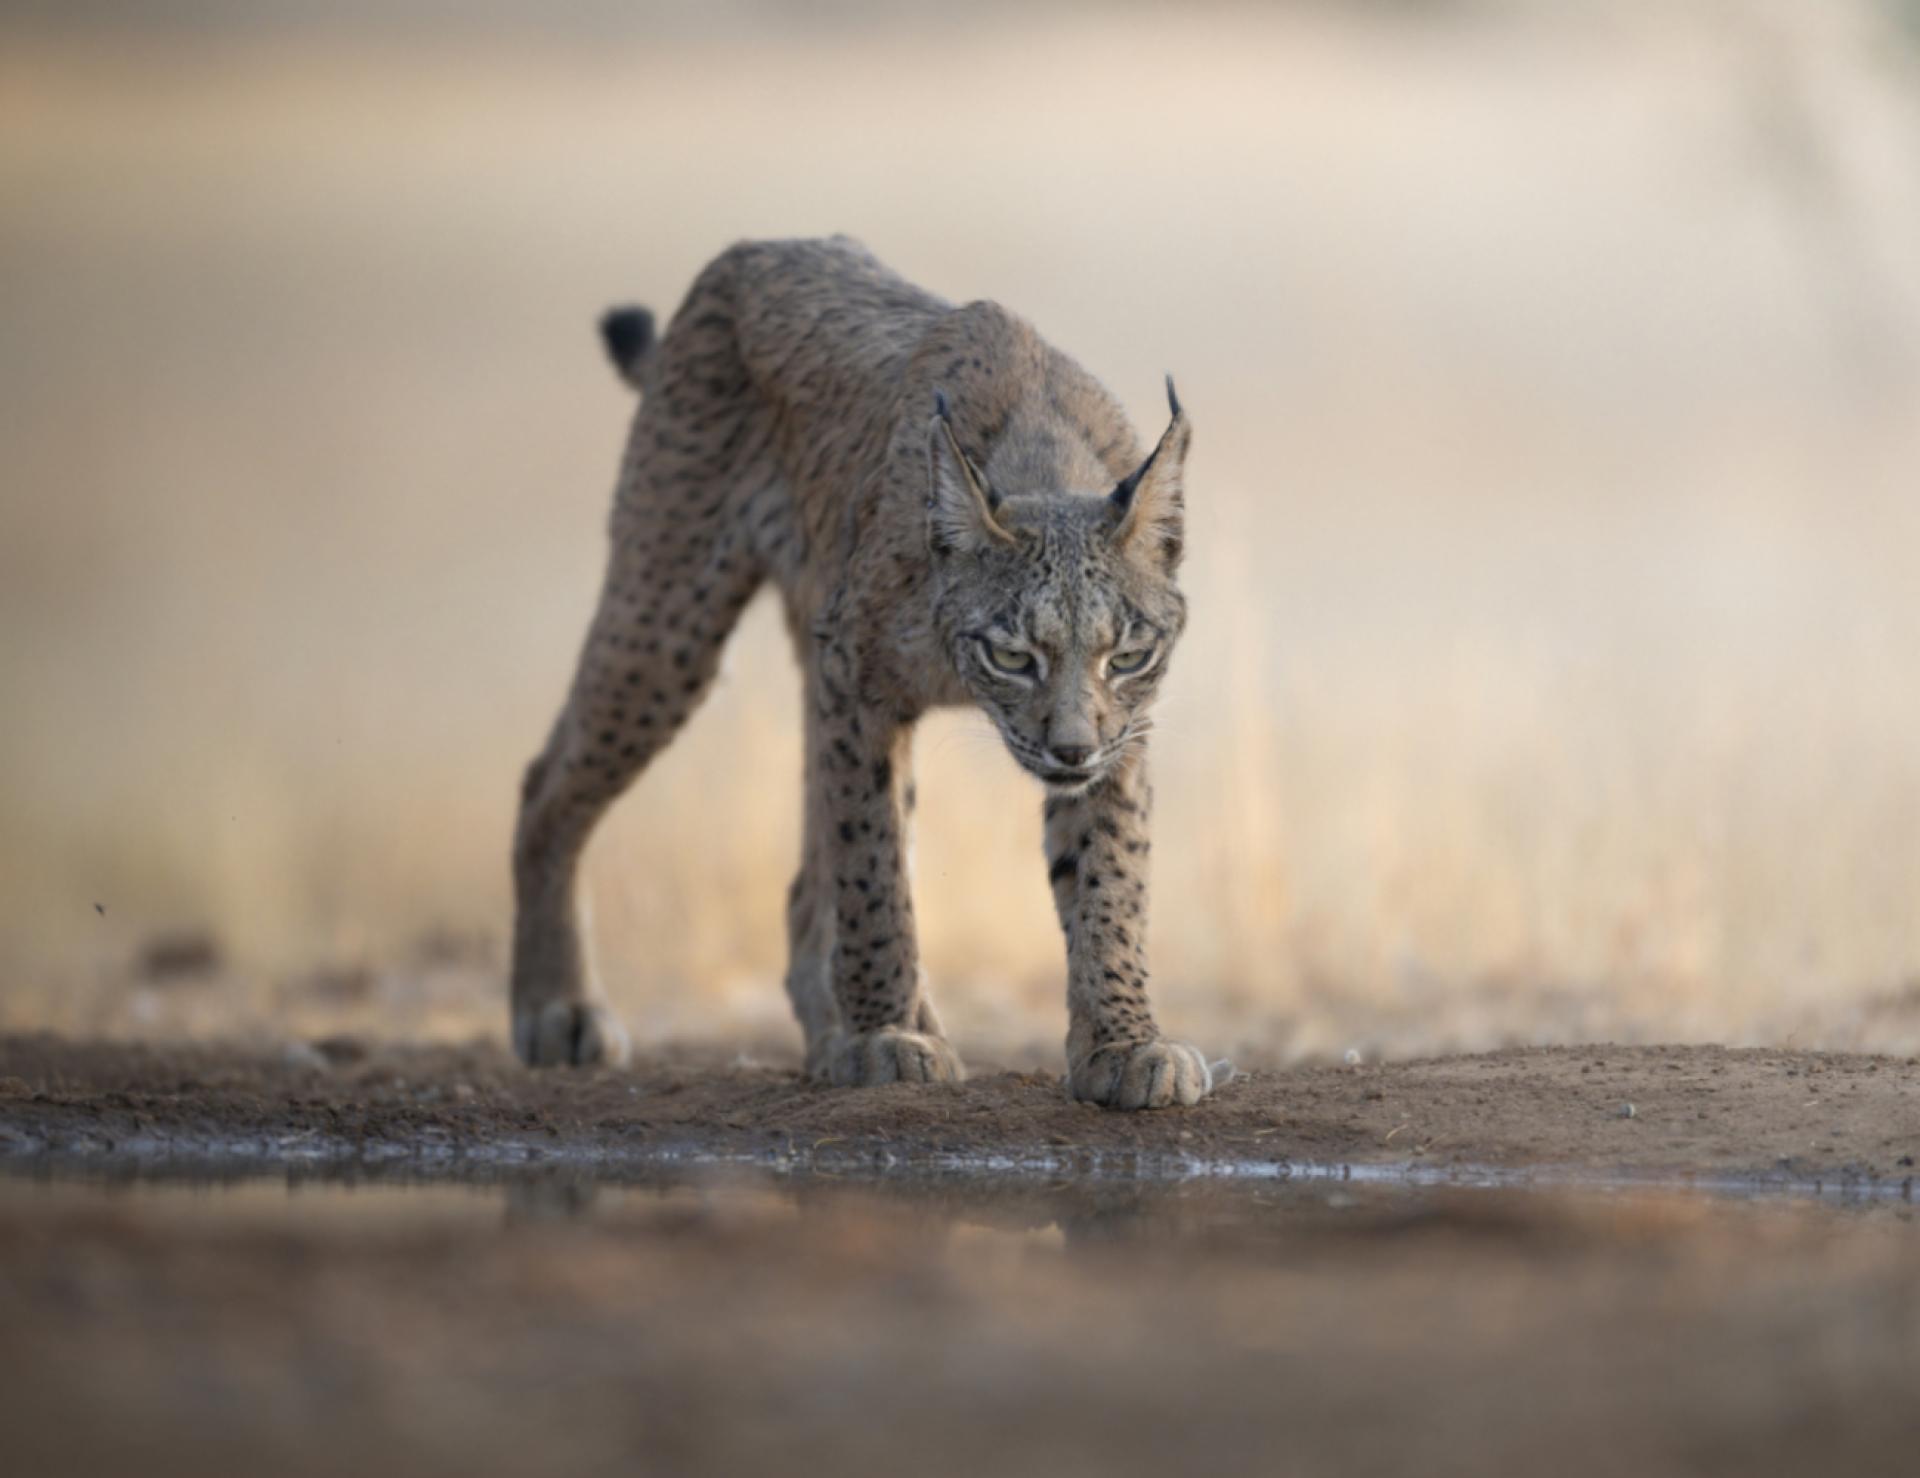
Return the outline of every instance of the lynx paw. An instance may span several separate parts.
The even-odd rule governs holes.
[[[964,1080],[965,1071],[952,1046],[939,1036],[888,1026],[877,1031],[839,1036],[827,1053],[827,1077],[834,1086],[872,1086],[895,1082],[956,1082]]]
[[[1214,1085],[1207,1061],[1199,1050],[1187,1044],[1162,1038],[1143,1043],[1115,1045],[1097,1050],[1083,1061],[1070,1065],[1069,1086],[1073,1098],[1110,1108],[1132,1110],[1196,1104]]]
[[[611,1011],[597,1003],[577,1001],[553,1001],[539,1007],[514,1010],[513,1036],[516,1053],[530,1066],[625,1066],[631,1054],[628,1033]]]

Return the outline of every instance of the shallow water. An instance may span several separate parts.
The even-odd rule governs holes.
[[[327,1166],[291,1170],[172,1161],[147,1166],[120,1160],[106,1170],[48,1163],[0,1168],[0,1216],[34,1218],[99,1207],[168,1233],[223,1228],[347,1237],[368,1230],[511,1227],[526,1221],[568,1222],[620,1237],[679,1236],[692,1220],[759,1228],[776,1221],[809,1216],[886,1235],[937,1227],[1058,1246],[1092,1234],[1102,1245],[1282,1253],[1294,1242],[1331,1243],[1412,1228],[1463,1227],[1534,1232],[1545,1226],[1581,1227],[1604,1238],[1607,1225],[1632,1225],[1656,1213],[1730,1227],[1774,1222],[1845,1229],[1911,1227],[1920,1252],[1920,1215],[1908,1187],[1733,1179],[1677,1187],[1603,1176],[1545,1181],[1456,1167],[1430,1180],[1364,1173],[1381,1167],[1293,1166],[1290,1178],[1214,1176],[1136,1181],[1095,1175],[1057,1179],[959,1171],[863,1176],[774,1172],[721,1163],[677,1169],[465,1166],[447,1175],[422,1175],[417,1167]]]
[[[1910,1397],[1920,1374],[1920,1213],[1910,1203],[1662,1192],[1276,1183],[708,1174],[610,1180],[551,1170],[450,1183],[377,1175],[77,1176],[0,1175],[0,1422],[26,1471],[357,1473],[897,1471],[900,1441],[911,1439],[920,1471],[1187,1472],[1198,1459],[1245,1471],[1760,1473],[1897,1471],[1920,1432]]]

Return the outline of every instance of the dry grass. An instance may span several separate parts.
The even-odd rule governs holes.
[[[591,315],[616,298],[670,305],[705,256],[734,236],[849,230],[938,290],[1016,304],[1153,419],[1159,371],[1176,368],[1198,424],[1192,626],[1161,721],[1156,951],[1173,1021],[1290,1054],[1600,1036],[1778,1040],[1910,1050],[1920,1043],[1920,606],[1912,599],[1920,537],[1920,73],[1862,11],[1843,5],[1586,7],[1578,21],[1514,12],[1431,24],[1316,10],[1016,16],[812,37],[753,28],[511,42],[12,37],[0,63],[0,829],[0,1025],[219,1024],[286,1009],[286,980],[362,965],[404,976],[422,935],[479,936],[477,988],[420,1007],[432,1030],[497,1029],[487,941],[505,929],[504,851],[516,770],[541,737],[590,604],[625,400],[591,344]],[[624,1007],[662,1033],[777,1024],[781,894],[795,850],[796,690],[772,612],[751,613],[721,694],[615,816],[591,865],[602,960]],[[924,734],[919,878],[928,961],[962,1030],[1014,1040],[1058,1031],[1059,947],[1040,873],[1036,798],[989,737],[947,718]],[[179,926],[214,931],[230,967],[204,1018],[123,981],[145,939]]]

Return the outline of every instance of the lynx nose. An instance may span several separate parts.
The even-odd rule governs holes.
[[[1090,745],[1080,744],[1052,744],[1050,748],[1051,757],[1064,767],[1070,769],[1079,769],[1084,767],[1093,754],[1093,749]]]

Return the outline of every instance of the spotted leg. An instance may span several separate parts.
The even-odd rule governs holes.
[[[1196,1048],[1161,1036],[1148,1002],[1145,942],[1148,879],[1150,790],[1146,780],[1144,755],[1135,751],[1080,794],[1050,797],[1045,805],[1046,843],[1053,894],[1067,943],[1069,1030],[1067,1045],[1070,1090],[1075,1098],[1113,1108],[1137,1109],[1194,1104],[1213,1087],[1206,1059]]]
[[[807,855],[801,886],[817,893],[814,945],[824,955],[835,1015],[823,1039],[809,1026],[809,1063],[817,1076],[840,1086],[857,1086],[900,1081],[954,1081],[965,1076],[959,1058],[946,1040],[920,979],[905,843],[910,730],[904,723],[854,699],[843,656],[827,641],[809,673]]]

